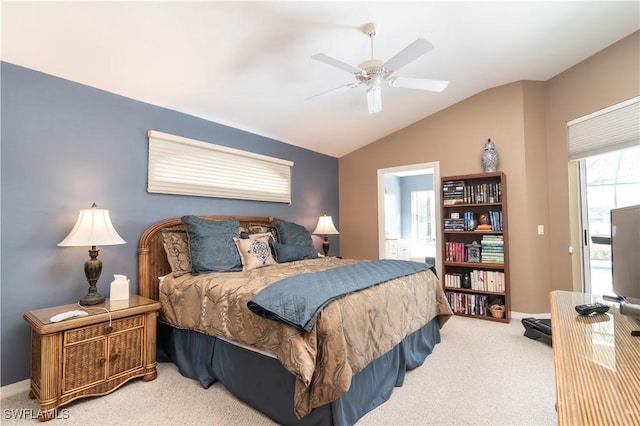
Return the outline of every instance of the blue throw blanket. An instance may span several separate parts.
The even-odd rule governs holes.
[[[262,290],[247,303],[249,310],[265,318],[281,321],[308,332],[311,330],[321,310],[330,302],[342,296],[400,277],[412,274],[432,268],[429,264],[410,261],[383,259],[352,264],[314,273],[307,273],[283,279]]]

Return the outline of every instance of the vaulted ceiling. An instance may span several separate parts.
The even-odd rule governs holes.
[[[320,2],[316,1],[200,2],[160,1],[138,2],[2,2],[2,60],[128,97],[186,113],[336,157],[340,157],[486,89],[521,80],[545,81],[640,28],[640,3],[636,1],[436,2]],[[382,112],[368,114],[366,86],[348,87],[315,97],[319,93],[355,82],[355,75],[310,58],[320,52],[355,66],[371,58],[371,41],[361,28],[366,23],[377,22],[373,57],[387,60],[418,38],[428,40],[435,48],[397,71],[397,76],[446,80],[450,83],[442,93],[382,86]]]

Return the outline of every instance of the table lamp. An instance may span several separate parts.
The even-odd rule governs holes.
[[[90,209],[84,209],[80,210],[77,221],[68,236],[58,244],[58,246],[67,247],[92,246],[89,252],[90,259],[85,262],[84,268],[86,277],[89,283],[89,289],[87,294],[79,300],[80,306],[93,305],[101,303],[105,301],[105,297],[100,294],[97,290],[96,284],[101,274],[102,268],[102,262],[97,258],[99,251],[96,246],[101,245],[114,245],[127,243],[118,234],[111,223],[108,210],[104,209],[98,209],[94,202]]]
[[[324,239],[322,244],[324,255],[327,256],[329,251],[330,246],[328,238],[328,235],[340,234],[333,224],[332,217],[325,214],[319,217],[318,223],[313,233],[317,235],[323,235]]]

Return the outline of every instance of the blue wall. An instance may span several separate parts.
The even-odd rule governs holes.
[[[417,191],[434,190],[433,179],[433,174],[426,174],[424,175],[408,176],[400,178],[400,198],[401,230],[401,238],[408,239],[412,239],[412,217],[411,194],[412,192]]]
[[[401,238],[401,224],[402,218],[401,213],[401,178],[390,173],[384,174],[385,190],[385,231],[386,235],[392,238]]]
[[[70,232],[80,208],[89,208],[94,201],[99,207],[109,209],[113,225],[128,244],[102,247],[99,257],[104,265],[98,289],[107,296],[114,272],[131,277],[132,292],[137,291],[137,247],[139,238],[147,227],[160,219],[187,214],[266,215],[296,222],[313,231],[320,214],[328,212],[339,230],[338,199],[338,159],[219,124],[141,102],[3,62],[1,66],[1,190],[1,386],[29,378],[30,330],[22,317],[25,311],[75,302],[86,293],[87,285],[82,266],[88,258],[87,248],[61,248],[56,245]],[[150,129],[294,161],[291,205],[273,203],[153,194],[146,193],[148,134]],[[330,236],[332,252],[339,255],[338,236]],[[321,247],[321,238],[314,237],[317,248]]]
[[[430,190],[434,190],[433,181],[433,174],[427,174],[401,177],[390,173],[384,174],[385,184],[385,221],[386,233],[392,237],[406,239],[411,239],[412,227],[412,219],[411,192],[415,191]]]

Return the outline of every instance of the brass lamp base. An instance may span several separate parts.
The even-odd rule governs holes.
[[[102,262],[97,257],[100,250],[93,246],[89,251],[90,259],[85,262],[84,268],[86,277],[89,283],[89,289],[87,294],[79,300],[80,305],[85,306],[90,305],[94,305],[102,303],[105,301],[105,297],[98,293],[96,284],[101,274],[102,266]]]

